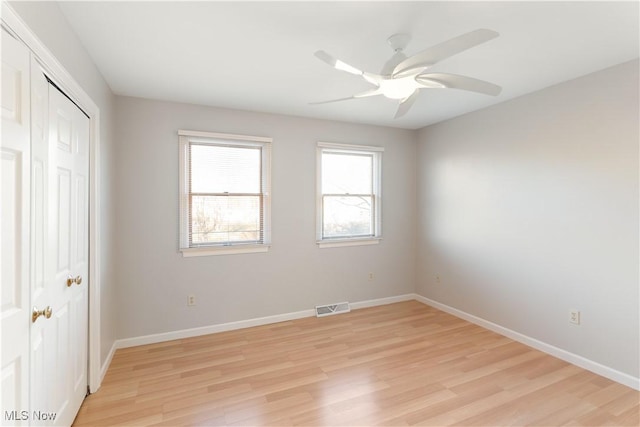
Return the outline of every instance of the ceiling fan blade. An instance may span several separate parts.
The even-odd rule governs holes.
[[[378,88],[371,90],[359,93],[349,97],[317,102],[312,102],[308,105],[317,105],[342,101],[367,97],[383,94]]]
[[[343,71],[353,74],[358,75],[364,75],[363,71],[360,70],[332,56],[323,50],[318,50],[314,55],[318,58],[324,62],[337,69]]]
[[[399,105],[398,109],[394,117],[396,119],[403,116],[407,113],[414,103],[417,98],[419,93],[419,89],[417,89],[408,97],[402,100]]]
[[[355,99],[354,95],[349,97],[336,99],[323,101],[315,102],[310,102],[309,105],[318,105],[330,103],[343,101],[353,99]]]
[[[377,86],[382,77],[379,75],[362,71],[332,56],[323,50],[318,50],[320,51],[316,51],[314,55],[321,60],[336,69],[350,73],[356,75],[361,76],[367,81]]]
[[[412,56],[401,62],[393,69],[393,77],[405,75],[421,68],[427,68],[434,65],[440,61],[499,36],[499,33],[492,30],[484,29],[478,29],[433,46],[422,51]]]
[[[499,86],[489,82],[469,77],[444,73],[425,73],[419,75],[414,79],[425,88],[452,88],[476,92],[488,95],[496,96],[501,92],[502,88]]]

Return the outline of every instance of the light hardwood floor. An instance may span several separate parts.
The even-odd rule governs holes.
[[[75,422],[75,426],[120,425],[248,425],[252,426],[319,425],[335,426],[354,425],[465,425],[486,426],[509,425],[621,425],[636,426],[640,425],[638,392],[465,321],[415,301],[409,301],[323,318],[309,318],[241,330],[118,350],[100,390],[86,399]]]

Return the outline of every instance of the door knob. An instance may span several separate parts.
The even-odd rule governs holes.
[[[48,319],[50,318],[52,314],[52,310],[50,306],[47,306],[46,308],[42,310],[38,310],[37,307],[33,307],[32,318],[32,322],[34,322],[41,316],[46,316],[44,317]]]
[[[75,283],[79,286],[82,282],[82,277],[78,275],[75,278],[70,275],[67,278],[66,285],[67,283],[67,287],[71,287],[73,283]]]

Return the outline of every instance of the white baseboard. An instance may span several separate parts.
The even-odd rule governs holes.
[[[89,390],[91,393],[95,393],[100,387],[106,374],[111,363],[115,353],[117,349],[117,341],[114,341],[108,354],[107,357],[101,367],[100,372],[99,382],[98,383],[97,388]]]
[[[350,303],[351,309],[359,309],[390,304],[407,301],[415,300],[415,294],[406,294],[402,295],[362,301],[360,302]]]
[[[116,341],[117,348],[123,348],[156,343],[228,331],[270,324],[302,318],[315,316],[315,310],[311,309],[301,311],[239,321],[174,331],[137,337],[122,339]],[[415,299],[415,294],[408,294],[397,296],[363,301],[351,303],[351,309],[357,309],[382,305],[411,300]]]
[[[308,317],[314,316],[316,312],[312,309],[301,311],[245,320],[207,326],[180,330],[136,337],[117,340],[117,348],[126,348],[135,346],[151,344],[211,334],[264,325]]]
[[[460,310],[427,298],[414,293],[414,298],[418,301],[495,332],[536,349],[565,361],[632,388],[640,391],[640,378],[634,377],[586,358],[525,335]]]
[[[499,325],[417,294],[405,294],[397,296],[356,302],[350,304],[353,310],[407,301],[415,300],[438,309],[502,335],[602,376],[640,391],[640,379],[588,359]],[[114,344],[101,370],[101,382],[110,364],[116,349],[163,342],[180,339],[270,324],[302,318],[315,316],[315,311],[312,309],[239,321],[136,337],[117,340]]]

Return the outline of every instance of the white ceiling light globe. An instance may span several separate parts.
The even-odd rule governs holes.
[[[414,75],[406,77],[394,79],[392,78],[387,78],[380,81],[380,90],[385,97],[392,99],[404,99],[411,95],[415,90],[419,88],[419,85],[416,81]]]

